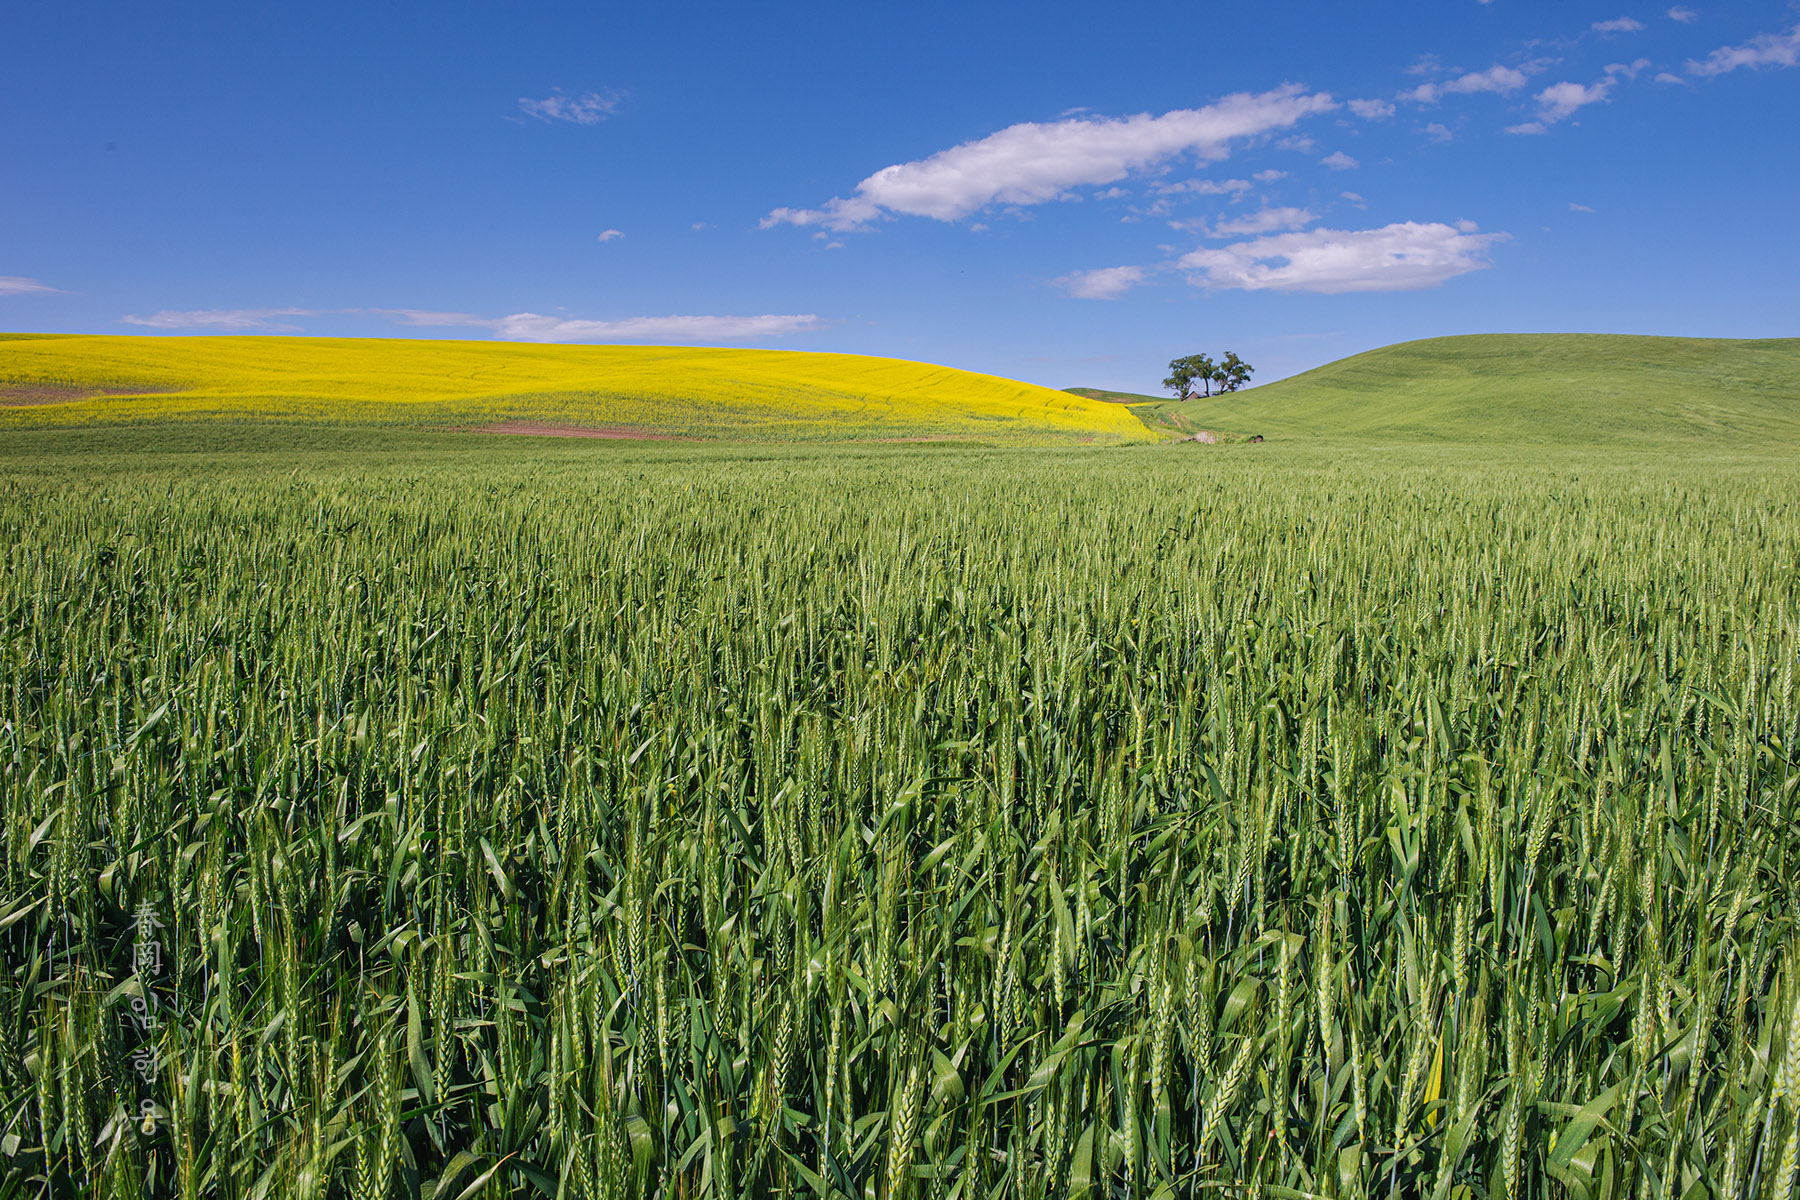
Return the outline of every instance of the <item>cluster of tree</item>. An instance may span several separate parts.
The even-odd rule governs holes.
[[[1174,359],[1169,364],[1170,376],[1163,381],[1163,386],[1172,391],[1179,400],[1189,399],[1197,386],[1201,389],[1203,396],[1210,396],[1215,389],[1221,393],[1238,391],[1246,382],[1255,369],[1228,350],[1217,364],[1207,354],[1196,354]]]

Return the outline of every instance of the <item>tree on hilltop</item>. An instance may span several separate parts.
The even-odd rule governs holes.
[[[1163,381],[1163,387],[1173,392],[1178,400],[1189,400],[1196,385],[1201,387],[1203,397],[1211,397],[1213,385],[1217,385],[1220,394],[1237,391],[1245,385],[1255,369],[1229,350],[1217,365],[1208,354],[1196,354],[1174,359],[1169,364],[1170,376]]]
[[[1203,387],[1203,395],[1210,396],[1210,385],[1217,376],[1218,368],[1210,357],[1202,353],[1173,359],[1169,364],[1170,376],[1163,381],[1163,387],[1172,391],[1178,400],[1184,401],[1190,398],[1194,386],[1197,382]]]
[[[1242,360],[1233,352],[1228,351],[1218,366],[1215,377],[1219,381],[1221,392],[1236,392],[1246,383],[1254,368]]]

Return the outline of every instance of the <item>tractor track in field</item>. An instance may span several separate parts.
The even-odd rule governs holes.
[[[697,440],[632,427],[618,426],[604,426],[594,427],[524,421],[509,421],[474,427],[460,428],[459,432],[482,433],[503,435],[620,440],[683,441]]]

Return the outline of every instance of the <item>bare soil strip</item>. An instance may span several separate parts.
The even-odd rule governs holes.
[[[89,399],[102,396],[137,395],[145,394],[152,389],[120,387],[99,388],[36,382],[0,382],[0,407],[21,407],[51,405]]]

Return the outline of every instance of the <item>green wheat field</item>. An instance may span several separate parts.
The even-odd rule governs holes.
[[[1800,462],[1785,439],[1632,436],[1621,446],[1395,444],[1392,420],[1333,437],[1249,393],[1232,401],[1246,431],[1305,429],[1262,445],[1022,448],[629,443],[385,430],[9,430],[0,436],[0,1196],[888,1198],[1433,1197],[1437,1199],[1791,1197],[1800,1138]]]

